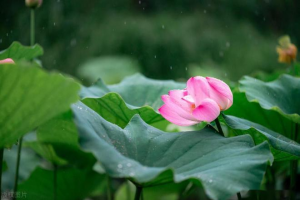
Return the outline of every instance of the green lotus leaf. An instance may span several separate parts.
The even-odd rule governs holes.
[[[223,115],[226,123],[229,127],[235,130],[238,135],[250,134],[254,139],[256,144],[259,144],[267,140],[270,145],[270,148],[273,154],[276,162],[277,161],[292,160],[296,159],[300,159],[300,144],[284,136],[265,127],[259,124],[240,118],[233,116],[227,115]]]
[[[149,79],[139,74],[137,74],[124,79],[121,83],[113,85],[106,85],[100,80],[90,87],[84,87],[81,91],[82,102],[90,107],[107,120],[124,128],[135,114],[139,114],[145,122],[159,129],[165,130],[169,122],[164,119],[156,110],[164,103],[161,100],[161,95],[166,94],[172,89],[181,89],[185,88],[185,84],[172,81],[164,81]]]
[[[18,139],[22,136],[53,117],[69,109],[70,105],[78,100],[78,93],[80,86],[73,80],[56,73],[47,73],[38,67],[30,67],[30,66],[6,64],[0,66],[0,129],[0,148],[4,147],[8,147],[17,142]]]
[[[0,60],[6,59],[7,58],[11,58],[14,60],[22,60],[22,59],[26,60],[30,60],[42,55],[43,55],[43,48],[39,45],[37,44],[31,47],[32,46],[23,46],[21,43],[17,42],[13,42],[7,49],[0,52]]]
[[[78,132],[76,127],[73,121],[73,115],[70,109],[68,111],[57,116],[48,121],[42,125],[37,129],[37,141],[24,144],[29,146],[39,154],[52,163],[59,165],[73,164],[79,167],[92,166],[96,161],[93,155],[90,153],[83,152],[80,147],[78,141]]]
[[[300,78],[295,77],[288,75],[283,75],[278,79],[271,82],[265,82],[246,76],[240,81],[240,90],[246,93],[247,99],[251,102],[258,102],[262,108],[270,110],[274,110],[280,113],[280,114],[296,123],[300,123],[300,106],[299,102],[300,96]]]
[[[167,94],[169,90],[176,89],[182,89],[186,87],[185,83],[180,83],[168,80],[169,81],[164,81],[151,79],[147,78],[140,74],[136,74],[126,78],[118,84],[110,85],[107,86],[100,80],[94,85],[90,87],[84,87],[81,91],[81,98],[97,98],[101,97],[105,94],[110,92],[114,92],[119,94],[129,106],[138,107],[145,106],[149,106],[156,110],[163,104],[160,97],[164,94]]]
[[[249,102],[246,97],[245,93],[238,92],[234,91],[233,94],[234,103],[233,104],[228,110],[224,111],[225,116],[226,115],[230,115],[250,121],[263,126],[271,130],[281,134],[289,138],[291,138],[291,133],[296,130],[294,130],[295,125],[294,122],[288,119],[276,111],[274,110],[267,110],[263,108],[256,102]],[[299,133],[300,135],[300,131],[299,129]]]
[[[155,127],[164,129],[169,123],[159,114],[150,107],[151,106],[134,107],[126,104],[120,95],[116,93],[109,93],[100,98],[86,98],[81,101],[106,119],[108,121],[112,123],[116,124],[122,128],[124,128],[135,114],[139,114],[144,121],[150,125]]]
[[[230,138],[225,138],[219,135],[212,127],[208,127],[200,131],[171,133],[166,133],[146,124],[138,115],[134,116],[129,124],[123,129],[105,120],[98,114],[81,102],[72,106],[75,118],[75,122],[79,130],[80,137],[80,141],[82,148],[93,153],[101,164],[108,175],[115,178],[126,178],[130,180],[135,184],[144,187],[154,186],[173,182],[178,183],[188,180],[195,182],[195,184],[203,186],[207,194],[213,199],[225,199],[242,190],[257,189],[259,188],[266,168],[269,162],[273,162],[273,157],[266,142],[255,147],[252,138],[248,135]]]
[[[96,194],[103,193],[106,188],[105,184],[106,176],[97,173],[89,169],[68,168],[66,169],[58,169],[57,174],[57,200],[81,200],[97,192]],[[54,176],[53,171],[44,169],[38,167],[33,172],[29,178],[18,186],[18,191],[25,199],[25,194],[27,200],[35,200],[39,199],[44,200],[53,200],[54,189],[53,184]]]

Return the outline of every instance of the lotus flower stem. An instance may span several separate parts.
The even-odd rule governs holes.
[[[0,197],[1,199],[2,189],[1,191],[2,185],[2,183],[1,185],[2,181],[2,169],[3,159],[4,149],[0,149]]]
[[[31,46],[33,46],[35,42],[35,10],[33,9],[31,9],[31,18],[30,22],[31,20],[30,29],[30,42]]]
[[[20,162],[21,154],[22,144],[23,138],[22,136],[19,140],[18,150],[17,159],[16,167],[15,176],[14,189],[14,193],[16,193],[18,189],[18,184],[19,170]],[[14,198],[15,200],[15,196],[14,194]]]
[[[58,168],[56,164],[54,164],[53,167],[54,167],[53,176],[53,200],[56,200],[57,198],[57,174]]]
[[[237,194],[238,200],[242,200],[242,197],[239,191]]]
[[[136,186],[135,200],[140,200],[141,199],[142,193],[143,188],[139,186]]]
[[[216,118],[215,121],[216,124],[218,129],[219,134],[225,137],[224,133],[221,126],[218,118]]]

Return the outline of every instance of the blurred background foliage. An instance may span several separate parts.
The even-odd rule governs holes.
[[[58,70],[80,78],[85,84],[94,81],[93,73],[102,71],[104,76],[110,77],[108,83],[118,82],[120,78],[117,73],[127,75],[139,71],[151,78],[182,80],[192,75],[199,75],[203,73],[213,74],[217,77],[238,80],[242,75],[252,73],[258,70],[268,72],[287,67],[277,62],[276,46],[278,37],[284,34],[289,34],[296,45],[300,43],[299,39],[300,27],[297,23],[299,16],[300,2],[296,0],[262,0],[258,1],[224,0],[188,0],[184,1],[176,0],[120,0],[116,1],[106,0],[99,1],[95,0],[84,1],[74,0],[44,0],[42,7],[36,11],[36,41],[44,47],[46,56],[41,58],[45,68]],[[30,10],[24,6],[24,1],[13,1],[5,0],[0,2],[0,49],[6,49],[15,39],[25,45],[29,45],[29,36]],[[122,67],[122,58],[125,63],[132,62],[133,66]],[[95,66],[85,67],[93,62]],[[110,65],[108,57],[112,61]]]

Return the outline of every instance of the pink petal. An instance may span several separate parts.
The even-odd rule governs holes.
[[[187,96],[182,97],[182,99],[190,104],[195,104],[195,102],[191,95],[187,95]]]
[[[162,99],[165,104],[166,105],[178,115],[183,118],[188,120],[192,120],[196,121],[192,114],[193,108],[191,105],[180,98],[181,99],[176,99],[167,95],[162,95]]]
[[[201,105],[194,109],[193,114],[193,115],[197,120],[202,121],[211,122],[216,119],[219,115],[220,113],[220,109],[218,105],[214,100],[208,98],[204,100],[203,100]]]
[[[0,64],[14,64],[14,61],[10,58],[6,58],[8,59],[0,60]]]
[[[204,99],[209,98],[210,89],[209,85],[207,81],[204,77],[198,76],[197,76],[189,79],[187,83],[187,89],[188,93],[190,94],[195,101],[196,106],[200,105]]]
[[[231,91],[228,85],[222,81],[218,79],[209,77],[205,77],[208,82],[211,88],[210,93],[210,98],[214,100],[220,106],[221,110],[227,110],[232,105],[233,101],[233,96]]]
[[[173,123],[180,126],[188,126],[193,125],[198,123],[200,122],[188,120],[180,116],[172,109],[167,105],[166,104],[159,108],[159,111],[163,117],[172,123]]]
[[[185,96],[189,94],[188,93],[187,90],[170,90],[168,93],[170,97],[172,97],[176,99],[180,99]]]

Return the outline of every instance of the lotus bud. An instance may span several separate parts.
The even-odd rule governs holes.
[[[296,60],[297,52],[297,47],[293,44],[292,44],[289,36],[282,36],[279,40],[279,45],[276,49],[279,56],[279,57],[278,61],[281,63],[285,63],[290,64],[291,62]]]
[[[42,0],[25,0],[25,2],[26,6],[32,9],[34,9],[39,8],[42,4]]]

